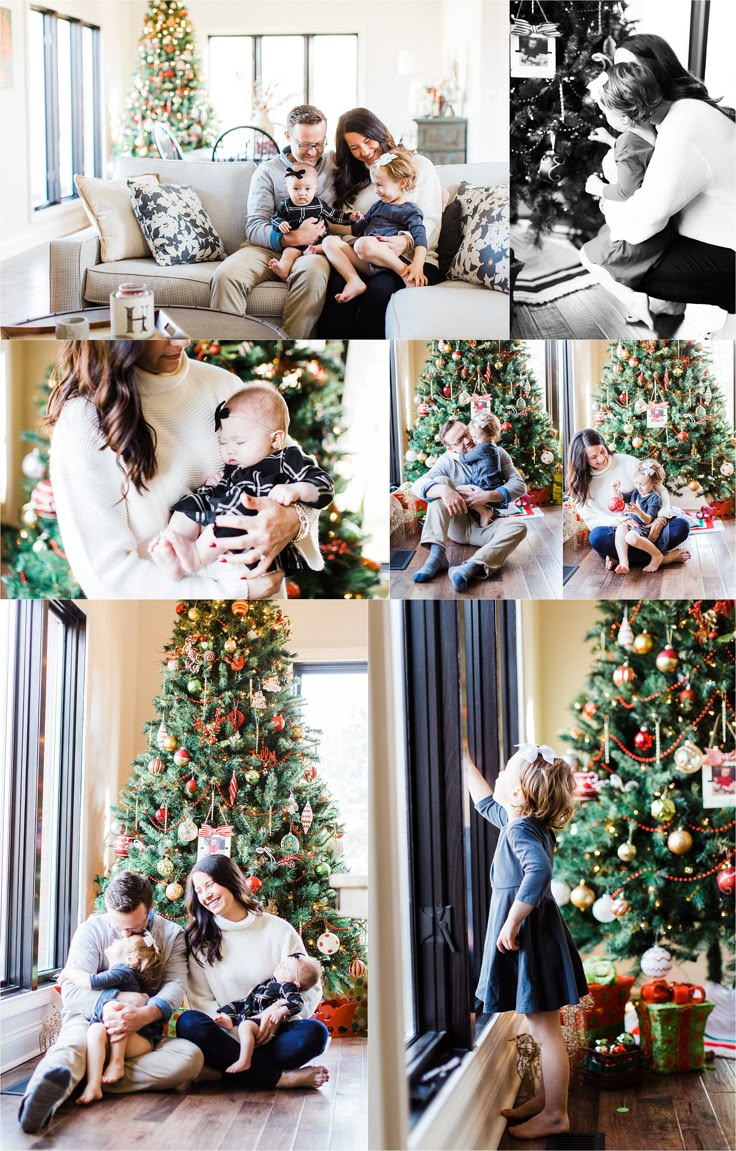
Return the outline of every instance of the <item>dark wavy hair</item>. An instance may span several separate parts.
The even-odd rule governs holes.
[[[617,48],[625,49],[632,53],[640,62],[650,67],[664,95],[665,100],[673,102],[685,98],[706,102],[732,120],[736,120],[736,112],[733,108],[720,104],[720,99],[714,99],[709,95],[707,87],[683,66],[668,42],[656,34],[636,33],[617,44]]]
[[[607,70],[608,79],[598,95],[598,101],[602,108],[624,115],[635,125],[648,124],[654,111],[663,103],[664,95],[652,69],[648,64],[640,63],[626,62],[614,65]]]
[[[386,125],[373,113],[367,108],[358,107],[343,113],[337,122],[335,145],[335,174],[334,181],[335,197],[338,204],[349,203],[359,191],[370,184],[369,170],[361,160],[353,156],[345,140],[345,133],[354,132],[379,143],[382,153],[398,150],[398,146]]]
[[[263,913],[262,903],[252,897],[245,884],[245,877],[240,867],[230,857],[220,854],[203,856],[191,871],[187,880],[187,907],[189,922],[185,930],[187,953],[193,956],[202,967],[222,959],[222,932],[215,920],[215,916],[200,903],[192,879],[195,874],[206,874],[216,883],[228,890],[248,913],[258,916]]]
[[[575,433],[568,450],[567,485],[568,493],[574,502],[581,507],[588,501],[592,471],[586,453],[586,448],[604,446],[610,458],[613,454],[608,447],[604,438],[599,432],[591,428],[584,428]]]
[[[51,378],[52,391],[49,397],[44,425],[50,431],[54,427],[66,402],[77,397],[85,398],[95,407],[100,431],[107,447],[113,450],[126,477],[125,493],[130,482],[140,493],[156,473],[156,433],[144,418],[135,376],[138,361],[145,348],[145,341],[102,341],[70,340],[64,342]]]

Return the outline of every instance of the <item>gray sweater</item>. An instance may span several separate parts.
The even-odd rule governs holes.
[[[248,243],[277,251],[281,251],[280,234],[273,228],[272,219],[280,203],[288,197],[284,178],[288,167],[292,166],[288,146],[278,156],[258,166],[251,180],[248,197],[246,227],[246,238]],[[314,166],[318,174],[317,195],[332,205],[334,198],[333,178],[334,174],[334,154],[327,150]]]
[[[452,454],[446,452],[421,478],[412,484],[412,491],[418,498],[427,499],[427,493],[434,484],[447,484],[456,489],[461,485],[473,483],[470,477],[470,469]],[[510,456],[505,449],[499,448],[499,461],[503,485],[495,490],[504,496],[502,503],[488,506],[503,507],[526,492],[526,485],[514,466]]]
[[[181,1004],[185,995],[187,978],[187,963],[184,933],[181,927],[154,914],[150,931],[164,959],[162,985],[157,994],[149,998],[149,1005],[159,1006],[165,1023]],[[79,926],[72,939],[67,964],[93,975],[110,967],[104,951],[119,938],[111,925],[107,914],[92,916]],[[89,1019],[93,1014],[100,992],[78,988],[68,980],[62,982],[63,1020],[74,1014],[82,1014]]]

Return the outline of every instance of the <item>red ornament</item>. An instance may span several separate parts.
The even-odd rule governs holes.
[[[501,431],[506,432],[512,430],[512,424],[508,421],[503,421],[501,424]]]
[[[366,965],[361,959],[357,958],[351,962],[348,969],[352,978],[355,979],[362,978],[366,972]]]
[[[634,743],[637,749],[641,751],[649,750],[654,742],[652,734],[644,728],[643,730],[638,731],[634,737]]]
[[[131,844],[137,837],[128,833],[121,833],[114,838],[113,843],[113,850],[115,854],[121,857],[127,857],[129,848]]]
[[[612,900],[610,906],[610,910],[615,917],[620,918],[629,912],[630,908],[630,904],[623,898],[617,898],[619,899]]]
[[[625,506],[624,501],[619,495],[615,495],[608,501],[609,510],[614,513],[622,512]]]
[[[315,766],[311,766],[305,769],[304,776],[307,782],[311,782],[316,779],[317,775],[317,770]]]
[[[40,481],[32,491],[30,502],[37,515],[47,518],[56,518],[56,511],[54,498],[50,480],[45,479]]]
[[[256,895],[263,885],[261,880],[257,877],[253,875],[250,875],[245,878],[245,885],[251,894]]]
[[[656,665],[658,670],[663,673],[671,673],[675,671],[679,662],[679,658],[676,651],[668,644],[656,657]]]
[[[165,806],[160,806],[155,812],[155,816],[156,820],[160,823],[164,823],[167,817],[167,810]]]
[[[679,695],[679,702],[684,711],[689,711],[693,707],[696,701],[696,693],[690,688],[685,688]]]
[[[689,437],[687,432],[684,429],[676,434],[676,438],[678,441],[683,443],[687,441]]]
[[[237,731],[243,724],[245,720],[243,713],[236,709],[229,712],[227,718],[233,729]]]
[[[617,667],[613,673],[613,681],[616,687],[621,687],[632,684],[636,679],[636,672],[627,664]]]
[[[625,391],[619,394],[619,401],[622,405],[626,404],[628,400],[628,396]]]
[[[445,385],[443,388],[443,394],[447,396],[449,396],[451,392],[451,390],[450,385]]]
[[[176,605],[175,611],[177,615],[183,615],[186,610],[186,606],[183,602]]]
[[[736,870],[732,865],[719,871],[716,876],[716,883],[721,893],[727,895],[732,896],[736,887]]]
[[[423,417],[429,414],[431,409],[428,403],[423,401],[418,404],[417,409],[417,414]]]
[[[234,805],[236,796],[239,789],[234,769],[232,775],[229,785],[228,791],[231,804]]]
[[[605,412],[600,409],[595,412],[593,417],[594,423],[600,425],[604,423],[606,418]]]
[[[185,785],[185,790],[191,795],[196,794],[198,787],[197,783],[192,777]]]
[[[282,731],[285,727],[286,721],[282,715],[279,714],[274,716],[271,720],[271,724],[272,728],[276,731]]]
[[[582,714],[587,718],[593,718],[597,712],[598,706],[592,701],[588,700],[582,707]]]
[[[292,599],[300,598],[301,594],[301,590],[298,584],[291,580],[287,580],[286,583],[287,598]]]

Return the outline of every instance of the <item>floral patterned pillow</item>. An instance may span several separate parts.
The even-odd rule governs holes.
[[[464,182],[459,185],[457,196],[461,209],[462,242],[448,271],[447,279],[466,282],[502,292],[509,293],[509,258],[510,242],[509,199],[507,186],[487,187],[474,187]]]
[[[222,260],[226,255],[222,241],[194,189],[190,187],[167,184],[153,184],[130,177],[127,184],[134,212],[156,263],[165,266]]]

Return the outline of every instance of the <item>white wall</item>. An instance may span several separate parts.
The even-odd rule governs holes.
[[[509,91],[508,72],[509,6],[507,0],[442,0],[442,37],[444,70],[456,57],[464,70],[466,95],[464,114],[468,119],[468,162],[489,161],[509,163]]]

